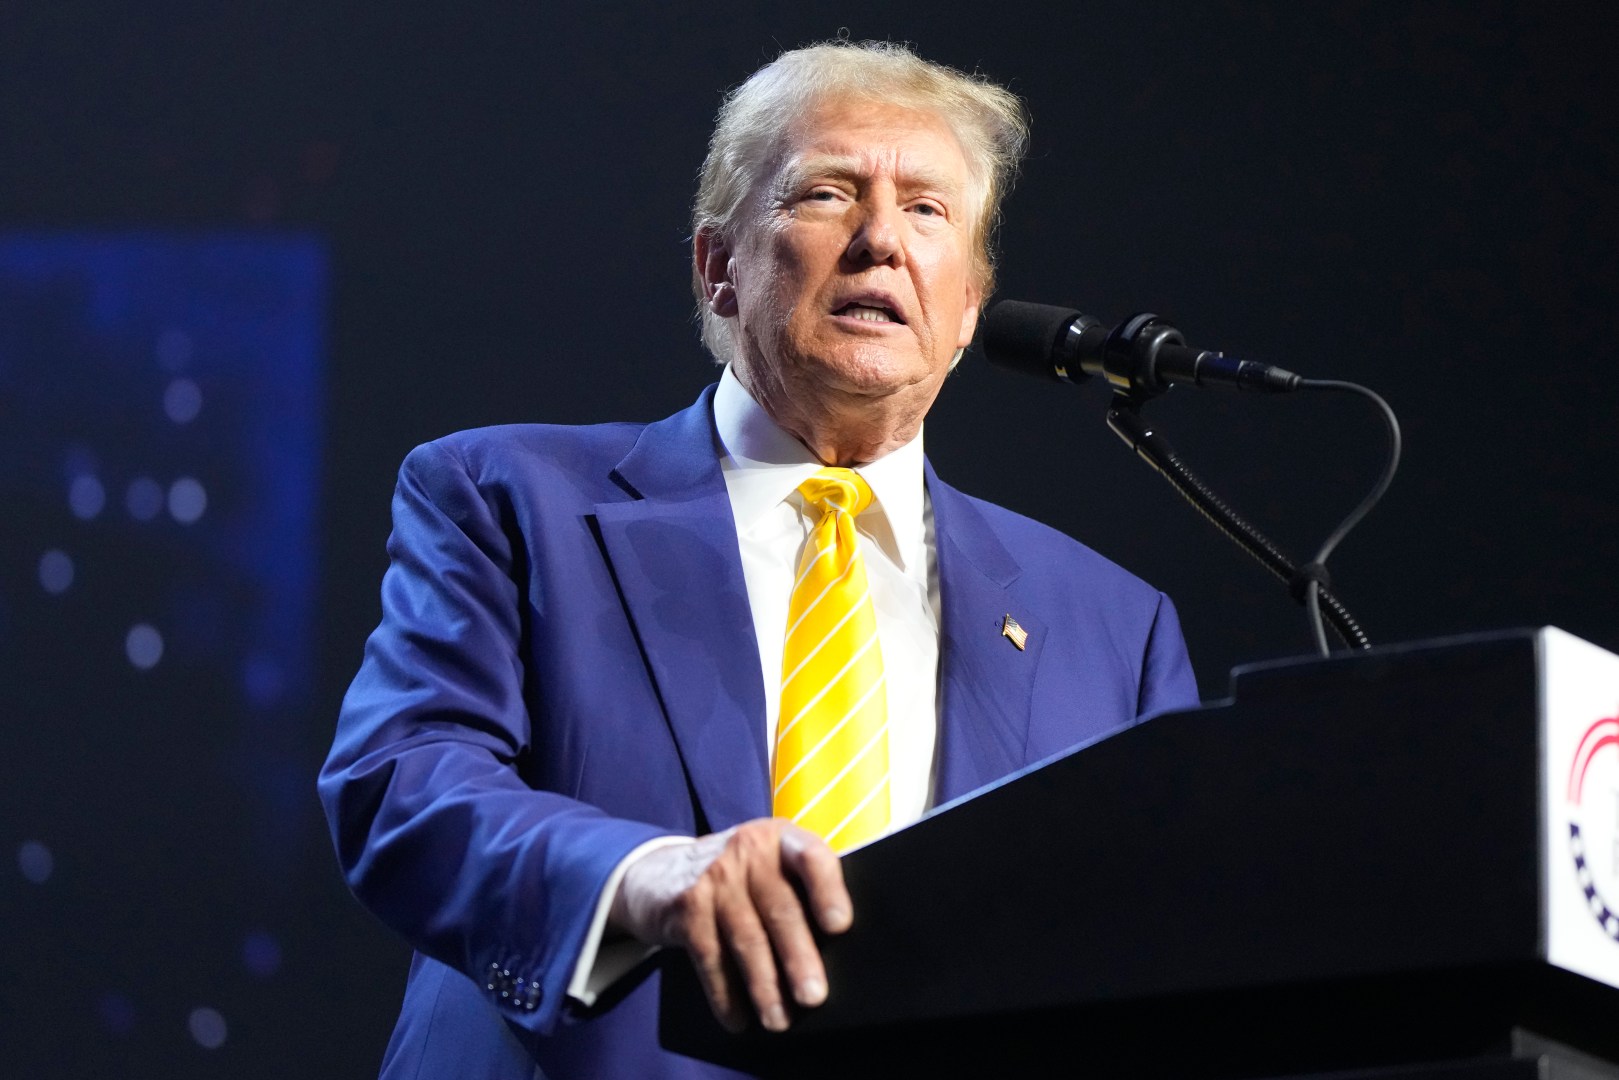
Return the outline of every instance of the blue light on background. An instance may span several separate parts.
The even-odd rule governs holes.
[[[312,705],[327,262],[321,242],[303,235],[116,232],[0,236],[0,837],[13,859],[0,895],[0,998],[27,990],[31,1030],[5,1033],[10,1065],[49,1059],[60,1076],[115,1063],[140,1046],[149,1061],[184,1053],[224,1054],[253,1034],[251,985],[274,981],[297,934],[286,898],[316,824],[306,748],[330,721]]]

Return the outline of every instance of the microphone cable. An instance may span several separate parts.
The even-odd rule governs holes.
[[[1389,440],[1383,468],[1371,489],[1324,541],[1309,562],[1299,566],[1258,529],[1227,504],[1192,471],[1165,438],[1141,417],[1141,403],[1125,391],[1115,391],[1106,417],[1109,426],[1207,520],[1288,586],[1293,597],[1306,608],[1316,648],[1322,657],[1330,654],[1323,620],[1330,621],[1339,637],[1352,649],[1370,649],[1371,643],[1363,629],[1331,589],[1325,562],[1353,528],[1370,512],[1392,483],[1401,456],[1402,440],[1397,417],[1385,400],[1367,387],[1344,381],[1300,378],[1296,388],[1353,393],[1366,397],[1376,405],[1385,424]]]

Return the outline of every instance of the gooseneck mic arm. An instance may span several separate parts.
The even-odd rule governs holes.
[[[1351,614],[1328,588],[1329,583],[1322,556],[1300,567],[1260,531],[1229,506],[1188,467],[1165,438],[1140,416],[1140,404],[1124,393],[1116,393],[1107,412],[1107,425],[1133,450],[1220,531],[1286,584],[1294,598],[1308,607],[1314,605],[1312,623],[1318,651],[1325,655],[1328,650],[1318,622],[1323,613],[1345,643],[1356,650],[1370,648],[1370,640]]]
[[[1328,654],[1322,614],[1351,648],[1370,648],[1366,634],[1332,591],[1324,563],[1336,546],[1373,506],[1391,483],[1400,456],[1400,430],[1393,412],[1378,394],[1352,383],[1306,379],[1283,369],[1187,347],[1181,334],[1151,313],[1137,314],[1109,331],[1099,320],[1070,309],[1009,300],[998,303],[985,316],[983,348],[991,362],[1041,377],[1076,383],[1100,374],[1115,390],[1107,416],[1109,427],[1217,528],[1288,585],[1293,597],[1306,607],[1318,652]],[[1299,566],[1221,499],[1188,468],[1167,441],[1140,416],[1142,404],[1179,383],[1275,393],[1304,389],[1350,391],[1370,398],[1381,410],[1390,438],[1390,452],[1379,481],[1305,564]]]

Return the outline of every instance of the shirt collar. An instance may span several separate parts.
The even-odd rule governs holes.
[[[804,445],[775,423],[726,366],[713,399],[716,430],[727,457],[721,461],[738,528],[745,531],[791,495],[802,482],[823,467]],[[904,567],[906,554],[924,542],[924,459],[921,427],[911,441],[877,460],[855,469],[873,489],[874,502],[863,518],[880,509],[897,550],[889,552]],[[882,540],[881,528],[871,532]]]

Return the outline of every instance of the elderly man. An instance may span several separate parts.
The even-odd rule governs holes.
[[[836,854],[914,821],[928,809],[1059,750],[1197,697],[1169,600],[1070,539],[942,484],[922,458],[921,423],[974,328],[991,276],[988,236],[1026,135],[1019,105],[1008,92],[887,45],[833,43],[785,53],[725,101],[705,165],[694,220],[694,276],[706,343],[727,368],[694,406],[658,424],[571,428],[524,426],[463,433],[416,449],[401,470],[381,622],[348,697],[321,787],[340,857],[356,894],[418,949],[385,1076],[651,1077],[725,1074],[656,1045],[656,978],[626,973],[655,945],[687,948],[721,1021],[779,1030],[830,994],[812,932],[839,933],[855,918]]]

